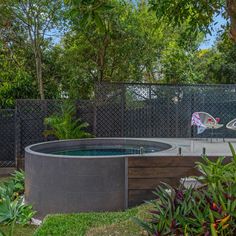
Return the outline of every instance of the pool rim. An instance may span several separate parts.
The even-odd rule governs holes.
[[[56,158],[75,159],[79,158],[86,159],[95,159],[100,158],[98,159],[109,158],[116,158],[137,157],[151,157],[161,153],[171,151],[177,148],[176,144],[172,144],[160,141],[156,141],[143,138],[122,138],[104,137],[102,138],[96,138],[76,139],[68,139],[49,141],[32,144],[26,147],[25,148],[25,152],[35,155],[40,156],[45,156],[52,158]],[[84,141],[89,140],[87,141],[98,140],[112,140],[110,139],[114,140],[141,141],[148,143],[164,144],[170,146],[169,148],[156,152],[147,153],[139,154],[135,154],[117,155],[113,155],[99,156],[101,155],[95,156],[81,156],[61,155],[41,152],[32,150],[32,148],[43,145],[49,144],[53,144],[67,142],[67,143],[77,141]]]

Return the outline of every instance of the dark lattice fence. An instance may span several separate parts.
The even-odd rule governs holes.
[[[28,145],[39,142],[47,141],[48,139],[43,135],[43,131],[47,128],[44,124],[44,119],[49,116],[57,112],[60,112],[60,106],[62,102],[57,100],[17,100],[16,109],[18,117],[18,129],[17,131],[18,135],[17,144],[17,148],[16,152],[19,159],[24,156],[24,148]],[[53,139],[52,137],[49,139]]]
[[[93,132],[94,121],[95,117],[94,108],[94,103],[92,101],[86,100],[80,100],[76,102],[77,117],[79,117],[83,122],[87,122],[89,125],[87,129],[88,132],[92,134]]]
[[[225,125],[231,120],[236,118],[236,85],[205,85],[175,86],[151,84],[119,84],[103,83],[97,85],[95,91],[95,97],[93,101],[79,101],[75,102],[78,117],[90,124],[88,131],[94,134],[98,137],[163,137],[167,138],[174,137],[180,138],[203,137],[211,137],[211,131],[207,130],[201,135],[196,135],[196,130],[191,128],[191,116],[194,111],[204,111],[209,113],[215,117],[220,117],[223,124]],[[44,124],[44,118],[61,111],[62,100],[17,100],[16,110],[0,110],[0,167],[5,166],[11,166],[15,164],[15,153],[19,160],[24,156],[24,148],[28,145],[35,143],[54,139],[53,137],[45,138],[43,132],[46,128]],[[236,138],[236,132],[226,129],[225,126],[213,132],[215,137],[228,137]]]
[[[44,123],[44,119],[49,116],[55,114],[59,114],[61,111],[61,107],[63,103],[63,100],[18,100],[16,105],[16,109],[18,117],[17,134],[17,146],[16,144],[17,149],[16,151],[18,159],[22,159],[24,156],[24,148],[29,145],[35,143],[47,141],[56,139],[53,137],[45,137],[43,133],[47,128]],[[82,120],[87,122],[93,124],[93,116],[94,118],[93,109],[93,104],[89,101],[77,101],[75,103],[78,115]],[[88,131],[92,133],[92,126],[89,126]]]
[[[15,165],[15,125],[16,121],[15,110],[6,109],[8,110],[3,109],[5,110],[0,110],[0,167],[11,167]]]
[[[137,137],[175,137],[179,138],[202,137],[207,137],[211,136],[211,131],[207,130],[201,135],[197,135],[195,130],[191,128],[191,116],[194,111],[204,111],[209,113],[215,117],[220,117],[223,124],[227,124],[231,119],[236,118],[236,85],[193,85],[187,86],[181,85],[177,86],[150,84],[115,84],[103,83],[96,86],[96,118],[94,130],[97,136],[114,136]],[[236,132],[228,130],[224,127],[214,132],[214,137],[236,137]]]

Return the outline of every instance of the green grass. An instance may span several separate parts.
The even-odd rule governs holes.
[[[36,226],[31,225],[21,226],[23,225],[18,225],[16,224],[15,226],[13,235],[16,236],[33,236],[36,229]],[[9,233],[10,227],[11,226],[4,225],[6,226],[0,225],[0,230],[7,234]]]
[[[123,212],[116,212],[94,213],[66,214],[48,215],[44,221],[43,225],[36,230],[35,236],[70,236],[105,235],[131,235],[144,235],[142,231],[138,226],[133,223],[131,219],[135,216],[142,215],[146,208],[146,206],[141,206],[139,207],[133,208]],[[112,234],[115,230],[116,234]]]
[[[108,225],[104,225],[99,227],[94,227],[90,229],[86,232],[85,236],[102,236],[106,235],[113,236],[147,236],[148,234],[141,228],[136,224],[133,222],[132,217],[124,221]],[[146,204],[135,208],[138,209],[138,213],[133,216],[142,219],[149,217],[148,216],[148,211],[149,205]]]

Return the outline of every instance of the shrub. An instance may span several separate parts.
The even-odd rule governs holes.
[[[24,173],[21,169],[21,171],[16,171],[12,174],[11,178],[7,181],[2,183],[0,186],[0,199],[3,199],[8,197],[12,200],[15,200],[16,198],[24,193]]]
[[[181,185],[177,190],[166,184],[163,184],[157,188],[156,192],[157,200],[149,202],[151,203],[153,210],[149,211],[150,219],[143,221],[136,219],[134,220],[147,231],[149,235],[154,235],[158,236],[165,235],[185,235],[214,236],[218,235],[231,236],[236,235],[236,156],[231,144],[230,146],[232,151],[233,157],[231,162],[227,164],[224,164],[224,158],[220,157],[216,162],[212,162],[206,157],[203,158],[203,162],[197,164],[197,168],[201,171],[202,175],[198,180],[202,181],[205,184],[203,188],[197,189],[182,189]]]
[[[8,197],[1,199],[0,206],[0,223],[8,224],[14,222],[16,222],[20,224],[25,224],[29,223],[30,219],[33,217],[34,213],[32,210],[32,207],[24,204],[22,195],[19,197],[12,201],[10,197]]]
[[[14,227],[16,223],[24,225],[28,223],[34,215],[36,213],[31,209],[33,208],[29,205],[24,204],[23,194],[24,192],[24,172],[22,171],[15,171],[9,181],[5,182],[0,185],[0,224],[6,224],[11,225],[10,230],[8,235],[13,235],[13,233]],[[5,235],[7,235],[0,231],[0,236]]]
[[[51,135],[59,139],[70,139],[85,138],[92,137],[92,135],[86,131],[86,129],[89,125],[89,124],[85,122],[81,122],[81,120],[79,119],[75,119],[76,114],[75,110],[74,105],[73,105],[66,103],[61,106],[61,110],[60,114],[53,115],[49,117],[45,118],[44,123],[50,127],[50,129],[44,131],[44,135],[46,136],[50,136]]]

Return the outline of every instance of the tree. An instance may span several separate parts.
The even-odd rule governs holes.
[[[63,2],[60,0],[49,1],[43,0],[24,0],[18,1],[14,0],[10,1],[5,0],[1,0],[0,2],[1,18],[0,16],[1,26],[1,31],[6,35],[5,39],[7,39],[6,44],[11,45],[13,41],[16,42],[18,41],[20,37],[18,31],[14,31],[15,28],[20,29],[20,33],[26,35],[26,39],[33,51],[34,60],[36,71],[36,75],[39,93],[41,100],[45,98],[44,84],[43,77],[43,53],[45,49],[47,43],[50,39],[51,32],[57,28],[61,18],[60,12],[62,11],[63,7]]]
[[[105,28],[95,22],[95,18],[85,22],[76,8],[73,17],[70,22],[70,29],[67,34],[63,37],[61,45],[53,49],[57,55],[55,62],[61,70],[63,89],[69,92],[70,97],[88,98],[92,94],[94,82],[98,83],[103,81],[114,82],[159,82],[165,78],[165,71],[162,64],[163,54],[169,49],[170,53],[173,45],[185,55],[192,48],[196,49],[200,41],[198,37],[189,38],[184,40],[182,38],[183,27],[171,29],[166,29],[166,23],[157,22],[155,14],[149,11],[149,5],[144,1],[121,1],[117,0],[112,2],[112,7],[98,12],[100,18]],[[166,55],[165,61],[169,59]],[[173,41],[178,41],[175,45]]]
[[[205,78],[209,80],[210,82],[227,84],[236,82],[236,44],[229,39],[229,38],[224,35],[223,35],[218,38],[218,39],[214,47],[213,48],[208,50],[204,53],[202,53],[201,60],[197,65],[196,70],[200,70],[204,72]]]
[[[149,0],[151,7],[156,13],[158,19],[162,21],[166,21],[170,23],[175,26],[188,22],[189,26],[189,31],[193,32],[202,31],[209,33],[211,32],[211,26],[213,22],[215,16],[221,14],[230,22],[230,31],[229,29],[230,38],[236,43],[236,0],[197,0],[199,1],[193,0]]]
[[[231,42],[228,38],[222,37],[220,37],[216,45],[216,48],[218,52],[220,55],[218,62],[220,65],[218,71],[217,76],[219,83],[231,83],[235,84],[236,82],[236,44]]]
[[[88,41],[93,45],[92,41],[88,40],[90,36],[89,33],[91,33],[91,28],[93,33],[96,33],[96,37],[100,39],[98,44],[96,46],[97,52],[97,56],[96,61],[98,73],[97,74],[97,81],[102,82],[104,75],[105,60],[107,52],[107,49],[111,41],[112,23],[113,16],[110,12],[114,7],[109,0],[88,0],[90,1],[82,0],[69,0],[67,1],[71,6],[72,10],[71,12],[73,17],[72,20],[74,24],[78,25],[78,30],[84,32],[86,36]],[[115,19],[117,16],[115,14]]]
[[[31,68],[31,60],[28,60],[29,56],[31,52],[27,50],[29,48],[23,34],[21,36],[18,30],[18,43],[11,42],[11,44],[7,37],[11,36],[2,34],[0,36],[0,109],[5,108],[10,108],[14,107],[15,99],[24,98],[33,98],[37,97],[37,91],[34,80],[32,79]],[[11,34],[14,34],[13,30]]]

